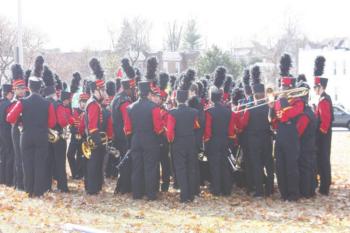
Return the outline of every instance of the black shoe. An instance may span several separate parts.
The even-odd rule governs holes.
[[[164,192],[168,192],[169,188],[169,183],[162,183],[161,187],[161,191]]]

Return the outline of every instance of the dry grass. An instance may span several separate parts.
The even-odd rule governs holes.
[[[2,186],[0,188],[0,229],[4,232],[62,232],[62,226],[66,223],[79,224],[110,232],[256,232],[350,232],[350,143],[350,134],[346,130],[334,133],[332,155],[333,183],[330,196],[326,197],[318,196],[309,200],[301,200],[296,203],[281,202],[277,193],[269,199],[258,200],[245,196],[241,190],[236,189],[232,197],[222,198],[214,198],[204,189],[200,198],[188,205],[178,204],[178,194],[173,190],[169,193],[160,195],[160,201],[153,202],[141,201],[133,201],[131,197],[127,195],[113,196],[115,181],[107,180],[103,193],[96,197],[89,197],[84,194],[82,182],[68,181],[72,194],[50,193],[41,198],[31,199],[24,194]]]

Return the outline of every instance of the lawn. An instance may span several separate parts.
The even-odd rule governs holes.
[[[178,202],[179,194],[172,189],[170,193],[160,194],[158,201],[151,202],[143,201],[135,201],[128,195],[113,195],[115,180],[107,180],[102,193],[96,197],[87,196],[83,191],[83,182],[69,180],[69,186],[72,191],[69,195],[56,192],[48,193],[43,197],[34,199],[28,198],[25,194],[0,185],[0,232],[63,232],[62,226],[67,223],[77,224],[108,232],[246,232],[350,232],[350,132],[338,130],[333,135],[332,160],[332,166],[333,182],[330,197],[318,196],[312,199],[303,199],[295,203],[284,202],[279,199],[279,194],[275,193],[271,198],[259,200],[246,196],[243,191],[236,188],[232,196],[225,198],[217,198],[210,195],[207,190],[203,190],[201,196],[193,203],[184,205]]]

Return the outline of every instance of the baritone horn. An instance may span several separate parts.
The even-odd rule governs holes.
[[[82,144],[82,151],[85,158],[90,159],[91,155],[91,151],[95,149],[96,149],[97,145],[95,143],[92,139],[90,135]],[[108,137],[106,133],[104,132],[100,132],[101,139],[102,145],[107,145],[108,143]]]
[[[49,129],[48,136],[48,141],[51,143],[56,143],[60,138],[60,136],[58,132],[52,129]]]
[[[255,104],[255,101],[251,101],[240,105],[241,110],[234,112],[237,113],[244,112],[244,111],[266,105],[272,103],[276,102],[280,97],[284,97],[288,99],[291,98],[303,97],[309,94],[309,89],[305,87],[298,87],[300,88],[296,88],[285,90],[275,92],[272,88],[267,88],[266,91],[266,97],[258,100],[263,102],[259,104]]]

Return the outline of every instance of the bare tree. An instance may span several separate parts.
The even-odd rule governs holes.
[[[169,22],[168,25],[167,33],[166,44],[167,49],[173,52],[178,50],[179,49],[182,37],[182,31],[183,27],[181,24],[179,27],[176,21],[172,21],[174,22]]]
[[[0,18],[0,85],[3,77],[4,81],[9,81],[9,76],[8,72],[11,65],[15,60],[15,51],[17,39],[16,29],[12,22],[11,22],[5,18]],[[23,35],[24,64],[24,68],[27,68],[31,66],[33,62],[36,55],[41,51],[43,46],[45,43],[45,37],[41,34],[35,31],[25,28]]]
[[[5,18],[0,18],[0,85],[1,83],[3,78],[8,81],[9,77],[8,73],[5,71],[8,71],[10,66],[14,61],[14,50],[16,43],[16,31],[15,31],[13,26],[10,21],[9,21]]]
[[[149,41],[149,33],[151,28],[151,24],[146,20],[139,17],[137,17],[130,20],[125,18],[122,24],[121,31],[117,39],[116,38],[116,33],[110,30],[109,29],[110,38],[111,36],[112,47],[119,57],[128,56],[128,57],[133,65],[139,58],[141,54],[145,54],[150,48]]]

